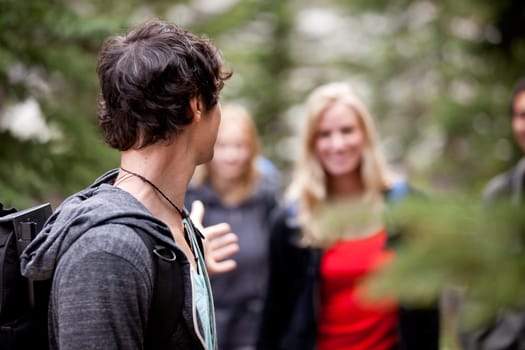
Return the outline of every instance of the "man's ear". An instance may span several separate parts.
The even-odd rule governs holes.
[[[201,103],[200,98],[199,96],[195,96],[191,98],[190,97],[189,105],[194,118],[197,122],[200,121],[201,115],[202,101]]]

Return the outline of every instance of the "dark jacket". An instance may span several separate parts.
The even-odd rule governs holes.
[[[267,285],[268,263],[268,245],[270,238],[270,217],[277,206],[277,200],[275,190],[267,186],[265,182],[258,183],[253,193],[246,199],[237,205],[233,206],[224,205],[218,193],[206,182],[199,186],[190,186],[186,195],[186,204],[188,208],[195,199],[201,200],[205,206],[205,214],[202,223],[207,226],[223,222],[229,223],[233,232],[237,234],[240,251],[232,257],[237,263],[237,268],[232,271],[211,277],[211,283],[213,291],[217,326],[217,335],[220,349],[232,349],[253,346],[256,342]]]
[[[316,342],[316,322],[317,284],[322,253],[320,249],[300,246],[301,234],[300,228],[296,220],[295,206],[284,207],[275,217],[271,243],[270,276],[269,286],[258,347],[259,350],[313,350]],[[400,343],[396,350],[437,350],[439,342],[439,314],[437,308],[431,309],[417,310],[400,307],[399,333]],[[401,199],[409,187],[399,188],[387,194],[393,201]]]
[[[525,194],[525,158],[522,158],[513,168],[503,173],[496,176],[490,180],[484,190],[483,197],[485,203],[489,204],[499,200],[510,200],[514,205],[523,204],[523,197]]]
[[[502,310],[493,322],[483,327],[473,331],[468,332],[460,331],[460,338],[461,344],[464,350],[525,350],[525,308],[519,309],[508,309]],[[525,192],[525,158],[522,158],[513,168],[492,178],[485,188],[483,195],[484,203],[489,207],[499,201],[510,201],[515,205],[523,205]]]
[[[181,267],[184,283],[184,298],[182,310],[182,320],[172,332],[171,343],[167,349],[205,349],[202,339],[203,328],[196,312],[189,262],[174,240],[167,225],[152,215],[143,205],[127,192],[112,186],[117,174],[115,169],[101,177],[90,187],[66,199],[57,209],[41,232],[25,251],[21,261],[22,273],[27,277],[37,280],[53,278],[49,310],[49,340],[51,349],[144,349],[144,331],[148,321],[148,313],[153,292],[154,270],[152,255],[136,231],[140,229],[174,250]]]

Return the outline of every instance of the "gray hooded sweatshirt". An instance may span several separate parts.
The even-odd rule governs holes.
[[[153,292],[153,261],[150,253],[135,229],[140,228],[173,248],[182,267],[184,283],[184,299],[181,320],[171,340],[174,349],[205,349],[201,324],[193,300],[193,288],[190,275],[190,263],[174,241],[167,225],[155,217],[129,193],[112,186],[118,172],[114,170],[102,176],[90,187],[66,199],[56,210],[39,234],[24,252],[21,263],[22,275],[35,280],[53,279],[49,305],[49,343],[51,349],[142,349],[150,304]]]

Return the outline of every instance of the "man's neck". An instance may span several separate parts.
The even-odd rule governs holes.
[[[180,227],[181,218],[174,206],[182,210],[186,190],[196,165],[191,163],[191,157],[178,153],[175,144],[166,145],[160,144],[155,144],[139,150],[134,149],[121,152],[121,168],[128,170],[120,171],[115,185],[130,193],[136,198],[154,215],[168,224],[172,230]]]
[[[140,202],[156,217],[168,226],[175,241],[189,258],[194,254],[185,239],[182,217],[179,211],[183,206],[185,193],[195,166],[190,163],[191,157],[182,156],[169,146],[160,146],[154,145],[140,150],[133,150],[122,152],[121,159],[121,169],[114,185],[128,192]],[[189,259],[192,264],[194,259]]]

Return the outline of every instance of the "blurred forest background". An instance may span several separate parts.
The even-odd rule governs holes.
[[[498,227],[479,219],[478,201],[481,189],[488,179],[511,166],[522,155],[512,137],[509,106],[511,90],[518,77],[525,74],[525,2],[521,0],[224,0],[111,0],[0,0],[0,200],[4,205],[21,209],[48,200],[55,207],[65,197],[89,184],[101,173],[118,166],[118,154],[102,143],[98,130],[96,111],[98,89],[95,69],[98,50],[104,38],[111,34],[124,32],[129,26],[153,17],[170,20],[197,33],[209,36],[222,50],[227,64],[235,73],[223,91],[222,102],[243,102],[253,113],[263,138],[264,152],[283,172],[285,184],[295,155],[295,138],[303,113],[303,99],[317,85],[334,80],[347,80],[353,83],[379,122],[383,146],[389,162],[416,185],[431,195],[456,194],[474,197],[475,201],[435,202],[436,206],[412,208],[413,225],[421,241],[399,257],[401,274],[391,274],[390,287],[402,297],[416,299],[418,293],[426,298],[436,298],[444,284],[478,286],[480,300],[494,300],[488,309],[494,315],[499,306],[521,302],[525,288],[522,273],[525,262],[525,249],[508,259],[509,245],[516,243],[515,227]],[[514,221],[524,228],[525,220],[519,211]],[[454,348],[454,341],[445,342],[444,348]],[[407,276],[424,283],[414,284]],[[522,228],[520,242],[525,241]],[[499,286],[498,298],[493,297]]]
[[[224,88],[223,101],[241,102],[252,110],[263,137],[264,154],[276,163],[286,176],[289,171],[295,148],[294,137],[304,98],[315,85],[332,80],[350,80],[378,118],[388,160],[427,192],[463,191],[476,193],[489,177],[506,168],[520,156],[511,136],[508,108],[511,88],[518,76],[525,73],[525,6],[522,0],[490,0],[437,1],[433,0],[322,0],[195,0],[191,1],[85,0],[0,0],[0,197],[6,206],[24,207],[43,200],[57,203],[66,196],[89,184],[97,175],[117,165],[118,156],[101,142],[96,119],[97,81],[95,70],[97,51],[106,35],[122,32],[131,25],[153,17],[170,20],[197,33],[210,36],[221,49],[234,76]]]

